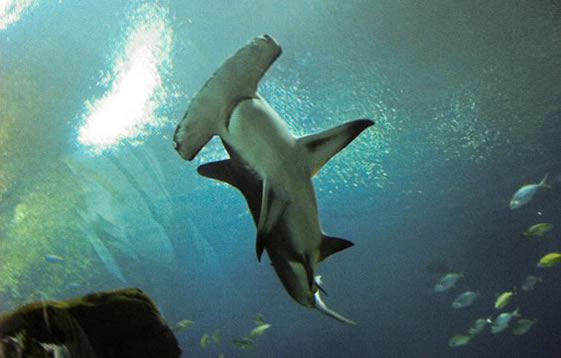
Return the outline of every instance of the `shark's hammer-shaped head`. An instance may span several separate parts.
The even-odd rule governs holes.
[[[175,148],[183,159],[192,160],[209,141],[214,136],[218,134],[227,127],[228,120],[232,111],[239,101],[256,96],[257,84],[271,65],[281,54],[281,48],[271,36],[263,35],[253,39],[224,62],[193,98],[182,120],[176,129],[173,142]]]

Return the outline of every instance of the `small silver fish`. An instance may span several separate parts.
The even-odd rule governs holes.
[[[81,287],[81,284],[77,282],[70,282],[65,285],[69,288],[73,289],[77,289]]]
[[[513,196],[510,202],[510,209],[513,210],[517,209],[525,205],[532,200],[535,194],[539,191],[543,189],[551,189],[551,186],[546,183],[547,177],[548,179],[548,174],[546,174],[539,184],[531,184],[525,185],[518,189]]]
[[[485,328],[489,321],[489,319],[482,318],[478,318],[469,329],[468,332],[472,336],[477,334],[481,332]]]
[[[443,276],[442,276],[440,280],[435,284],[434,289],[437,292],[443,292],[451,288],[455,285],[458,280],[464,276],[463,273],[449,273]]]
[[[48,262],[56,263],[58,262],[62,262],[63,260],[64,259],[60,256],[53,254],[47,254],[49,255],[45,255],[45,260]]]
[[[534,290],[536,284],[539,283],[543,282],[543,278],[532,275],[528,275],[523,281],[520,286],[523,291],[530,291]]]
[[[465,291],[456,297],[456,298],[452,303],[452,308],[456,309],[465,308],[471,306],[476,299],[479,295],[479,292],[469,291]]]
[[[532,320],[528,319],[520,319],[515,322],[513,326],[512,333],[513,335],[518,336],[522,335],[528,332],[528,330],[539,321],[536,319]]]
[[[494,334],[498,333],[502,331],[508,327],[513,317],[520,317],[519,311],[519,307],[512,312],[504,312],[499,315],[492,323],[491,329],[491,333]]]
[[[189,328],[193,325],[193,321],[191,320],[186,319],[179,321],[170,329],[174,332],[176,332],[184,330]]]

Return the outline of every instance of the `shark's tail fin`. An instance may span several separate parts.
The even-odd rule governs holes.
[[[346,318],[343,316],[327,307],[321,298],[320,294],[320,290],[318,289],[314,295],[315,306],[314,307],[319,310],[319,311],[336,320],[349,325],[356,325],[356,322]]]

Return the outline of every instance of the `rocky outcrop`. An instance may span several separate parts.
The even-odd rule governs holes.
[[[180,356],[181,352],[175,337],[159,312],[157,306],[144,292],[136,288],[128,288],[111,291],[100,292],[64,301],[38,301],[22,306],[15,310],[0,316],[0,358],[21,357],[67,357],[100,358],[104,357],[141,358],[175,358]]]

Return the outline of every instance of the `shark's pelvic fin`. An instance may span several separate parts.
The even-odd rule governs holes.
[[[311,172],[311,176],[314,176],[328,160],[354,140],[362,131],[374,124],[373,120],[365,119],[360,119],[343,124],[322,132],[302,137],[298,139],[308,150]]]
[[[354,245],[354,243],[348,240],[323,235],[323,236],[320,248],[320,257],[318,262],[322,261],[329,256],[335,253],[345,249]]]
[[[314,282],[315,282],[314,278],[314,274],[311,262],[311,256],[307,255],[303,257],[304,268],[305,268],[309,286],[313,293]]]
[[[271,189],[263,191],[263,181],[237,161],[228,159],[204,164],[198,167],[198,173],[203,176],[211,178],[225,182],[237,188],[244,196],[247,202],[257,228],[256,251],[257,257],[260,262],[267,240],[267,239],[274,225],[282,215],[288,203],[277,197]]]
[[[263,184],[261,210],[259,216],[259,221],[257,227],[257,231],[256,250],[258,261],[260,261],[264,249],[266,245],[267,238],[274,226],[279,220],[283,214],[288,204],[288,202],[278,195],[278,191],[275,191],[268,183],[266,179]]]

